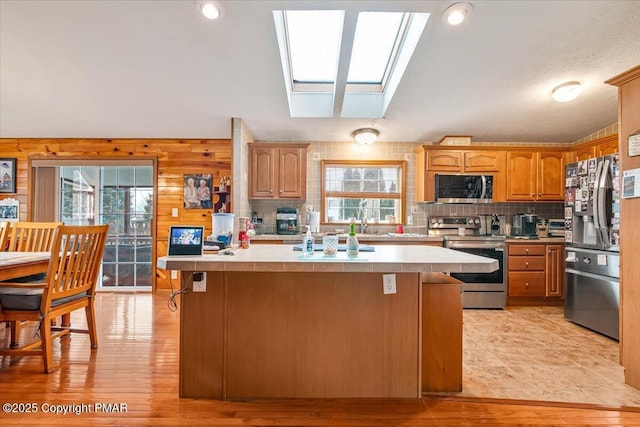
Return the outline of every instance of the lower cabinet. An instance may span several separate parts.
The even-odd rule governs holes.
[[[516,243],[508,243],[508,305],[531,304],[561,304],[563,295],[564,265],[564,250],[561,244],[528,243],[524,244]]]

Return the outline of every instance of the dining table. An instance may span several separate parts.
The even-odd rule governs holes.
[[[0,252],[0,282],[4,282],[21,277],[42,273],[46,273],[48,266],[51,253],[47,252]]]

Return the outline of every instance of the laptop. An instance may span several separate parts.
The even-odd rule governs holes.
[[[182,255],[202,255],[203,251],[204,226],[192,226],[180,225],[178,226],[170,226],[168,253],[169,256]]]

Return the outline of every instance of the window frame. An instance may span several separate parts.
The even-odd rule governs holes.
[[[321,224],[326,225],[344,224],[347,222],[328,222],[326,215],[326,208],[327,198],[333,197],[344,198],[395,199],[400,200],[400,211],[396,216],[396,221],[392,223],[382,222],[382,224],[389,225],[394,225],[403,224],[403,220],[406,213],[406,161],[400,160],[321,160],[321,198],[320,202],[321,216],[320,220]],[[346,168],[363,167],[397,167],[401,170],[400,175],[401,183],[398,187],[398,193],[390,193],[327,191],[325,190],[326,182],[326,171],[327,167],[342,167]],[[360,219],[356,219],[356,223],[360,223]]]

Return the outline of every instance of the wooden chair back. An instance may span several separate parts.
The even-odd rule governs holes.
[[[63,224],[62,222],[34,222],[21,221],[12,223],[10,230],[7,251],[20,252],[46,252],[51,250],[57,227]]]
[[[2,221],[4,222],[0,222],[0,251],[4,251],[7,243],[8,234],[9,228],[9,224],[11,224],[7,221]]]

